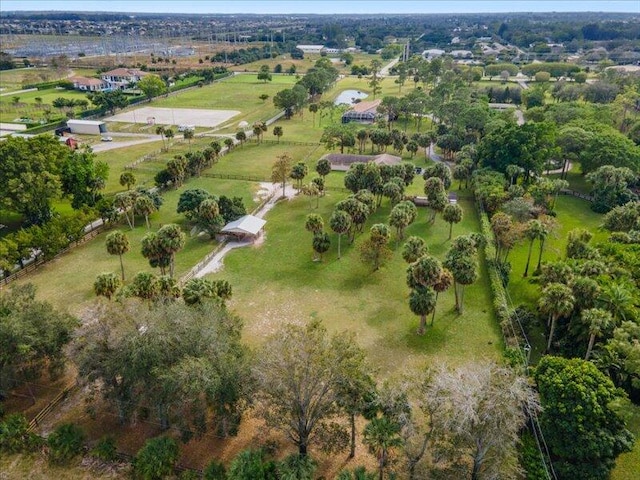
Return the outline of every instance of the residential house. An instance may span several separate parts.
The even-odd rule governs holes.
[[[101,79],[90,78],[79,76],[75,76],[68,79],[72,82],[75,89],[78,90],[90,92],[97,92],[102,91],[109,88],[108,83]]]
[[[346,123],[355,122],[369,124],[374,123],[381,115],[377,112],[377,108],[381,103],[381,99],[371,101],[362,101],[353,105],[353,107],[342,115],[341,122]]]
[[[107,83],[110,89],[122,89],[126,88],[131,84],[135,84],[149,73],[138,69],[122,68],[118,68],[101,74],[101,77],[103,81]]]

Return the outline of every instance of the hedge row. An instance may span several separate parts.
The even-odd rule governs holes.
[[[33,134],[38,134],[50,131],[60,127],[64,127],[66,124],[66,119],[64,120],[57,120],[53,122],[47,123],[30,128],[18,133]]]
[[[67,86],[71,82],[67,79],[62,79],[53,81],[28,84],[23,85],[22,88],[25,89],[37,88],[39,90],[50,89],[61,86]]]
[[[487,214],[478,201],[476,203],[481,226],[481,232],[487,240],[485,243],[484,251],[493,299],[493,306],[501,327],[506,347],[509,348],[519,348],[519,342],[517,338],[514,338],[511,328],[511,321],[512,309],[508,306],[506,290],[502,282],[502,278],[493,261],[496,255],[495,242],[489,219]]]

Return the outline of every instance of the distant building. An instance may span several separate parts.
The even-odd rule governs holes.
[[[381,115],[377,112],[377,108],[381,103],[381,99],[372,101],[362,101],[356,104],[348,111],[343,114],[341,119],[342,123],[348,123],[353,122],[369,124],[374,123]]]
[[[109,88],[108,83],[101,79],[83,77],[81,76],[74,76],[69,79],[73,84],[75,89],[83,91],[91,92],[95,92],[102,91]]]
[[[125,89],[129,84],[134,84],[141,80],[145,76],[149,73],[138,69],[119,68],[102,73],[101,77],[103,81],[107,83],[109,89]]]
[[[454,50],[449,53],[454,57],[457,58],[470,58],[474,55],[471,51],[467,50]]]
[[[314,53],[319,54],[325,49],[324,45],[296,45],[296,47],[305,53]]]
[[[434,58],[439,57],[445,54],[445,51],[441,49],[429,49],[422,52],[422,56],[427,59],[429,59],[429,60]]]
[[[323,156],[322,158],[327,160],[330,162],[332,170],[337,171],[347,171],[354,162],[366,163],[371,162],[377,165],[395,165],[400,163],[403,161],[400,157],[384,153],[379,155],[366,155],[346,154],[332,153]]]

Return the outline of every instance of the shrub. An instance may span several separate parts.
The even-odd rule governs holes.
[[[227,480],[226,470],[223,464],[214,460],[208,464],[203,473],[203,480]]]
[[[134,472],[134,477],[146,480],[153,480],[163,478],[172,474],[179,455],[179,450],[176,441],[171,438],[165,436],[149,439],[141,449],[140,449],[133,462]]]
[[[39,437],[33,434],[28,431],[28,423],[23,414],[14,414],[9,416],[2,422],[0,422],[0,451],[11,453],[28,452],[38,445],[39,441]]]
[[[115,440],[112,436],[108,435],[101,438],[96,445],[91,451],[91,455],[102,460],[107,461],[115,461],[117,458],[117,452],[116,447]]]
[[[82,430],[77,426],[73,424],[62,424],[53,431],[48,437],[47,442],[49,448],[48,457],[50,462],[56,464],[66,464],[82,452],[83,444],[85,440],[85,436]]]

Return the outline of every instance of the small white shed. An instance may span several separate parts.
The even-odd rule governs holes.
[[[234,221],[229,223],[222,228],[221,233],[235,236],[240,238],[253,237],[257,236],[261,231],[266,223],[267,221],[252,215],[246,215]]]

